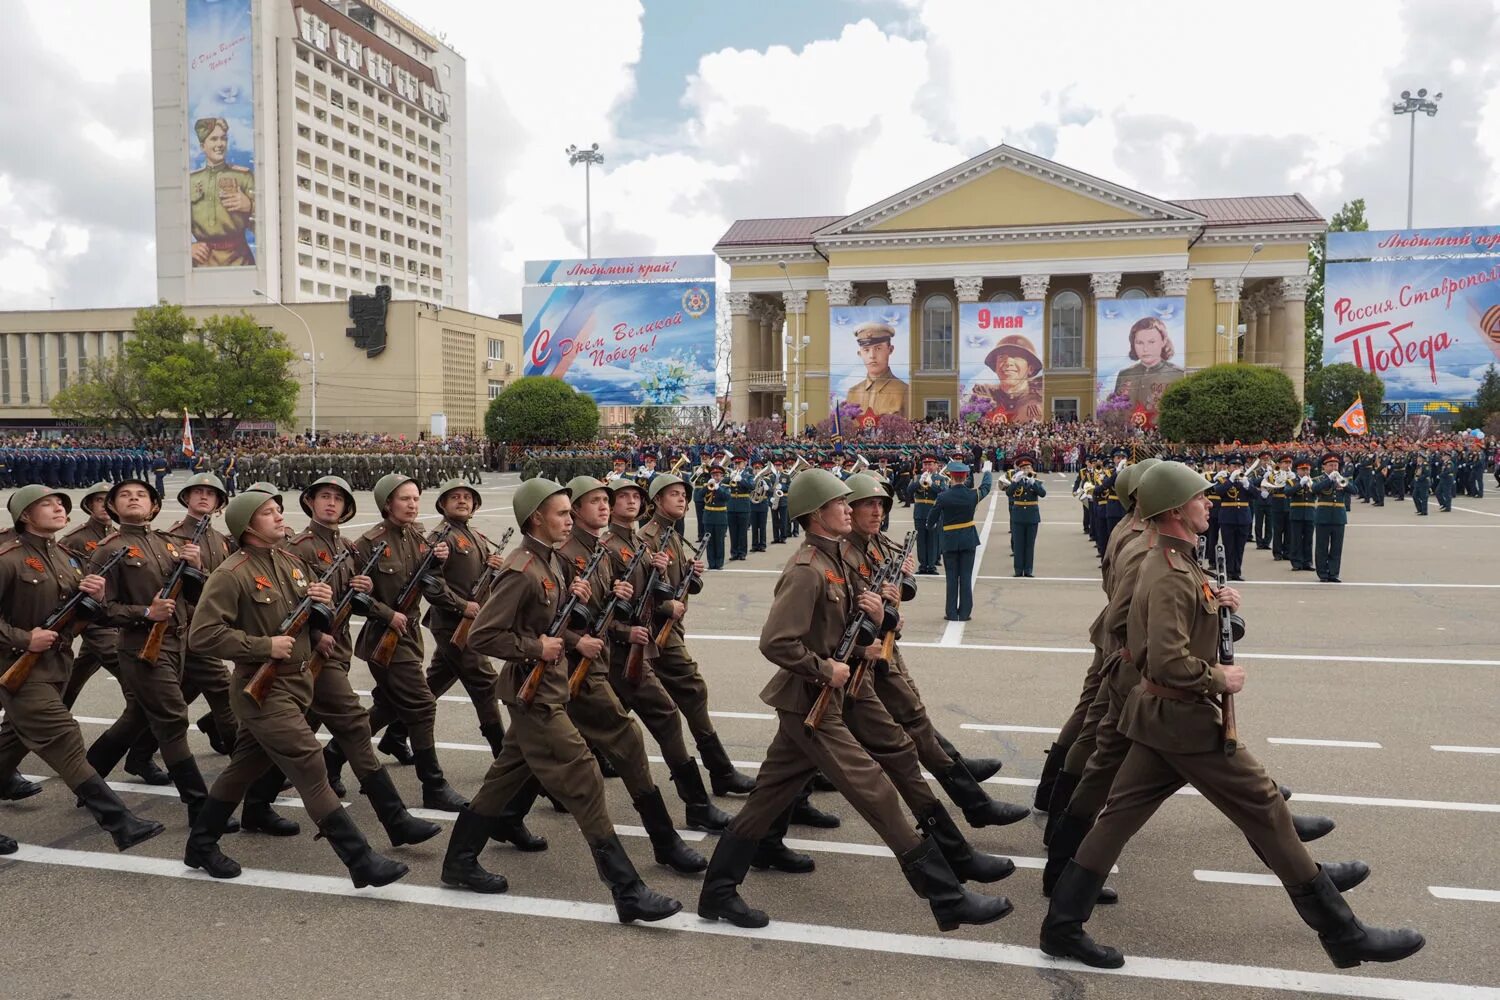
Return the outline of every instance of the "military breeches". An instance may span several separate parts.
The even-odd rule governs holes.
[[[1092,730],[1088,748],[1090,752],[1073,773],[1082,775],[1066,807],[1070,815],[1091,822],[1104,806],[1114,782],[1132,744],[1118,728],[1120,713],[1131,689],[1139,683],[1139,672],[1133,668],[1119,663],[1102,685],[1096,700],[1098,719]],[[1071,751],[1067,764],[1075,763]]]
[[[636,713],[658,744],[669,767],[679,766],[691,758],[682,734],[682,717],[676,704],[649,663],[643,665],[640,683],[633,683],[625,677],[625,663],[629,647],[621,644],[614,644],[611,649],[611,665],[608,681],[621,705]]]
[[[84,640],[75,659],[62,697],[65,705],[70,708],[74,705],[84,686],[101,667],[118,679],[119,673],[116,650],[112,642],[108,644],[91,641],[86,631]]]
[[[154,665],[145,662],[132,652],[121,650],[118,661],[123,684],[133,697],[135,712],[127,701],[127,709],[101,739],[110,738],[125,746],[132,744],[144,728],[149,728],[159,745],[164,762],[169,766],[191,758],[192,754],[187,741],[188,711],[182,683],[182,653],[178,650],[163,649]]]
[[[892,717],[871,686],[866,684],[859,693],[851,697],[846,694],[844,705],[844,724],[885,773],[914,815],[924,815],[937,801],[922,774],[916,746],[906,732]],[[952,760],[943,754],[950,768]]]
[[[1109,872],[1128,841],[1172,794],[1189,783],[1241,830],[1263,861],[1286,886],[1310,882],[1319,870],[1293,829],[1292,815],[1276,786],[1252,755],[1243,749],[1229,757],[1217,749],[1193,754],[1171,754],[1134,742],[1126,756],[1103,811],[1075,855],[1076,862],[1093,873]]]
[[[319,823],[342,806],[329,784],[321,746],[305,716],[312,704],[314,683],[307,673],[279,675],[260,706],[243,691],[255,671],[237,668],[231,680],[231,704],[240,724],[230,762],[210,788],[210,797],[225,802],[240,802],[252,784],[274,765],[293,783],[315,823]]]
[[[233,744],[235,737],[237,721],[230,704],[229,691],[229,672],[222,660],[202,656],[190,651],[184,654],[183,669],[183,688],[184,700],[190,704],[201,694],[208,705],[215,722],[226,743]]]
[[[892,665],[890,670],[874,679],[874,692],[892,719],[906,734],[914,745],[920,764],[936,775],[947,771],[954,762],[939,740],[915,684],[903,668]]]
[[[0,775],[12,773],[28,751],[34,752],[73,789],[96,774],[85,758],[85,749],[79,726],[62,700],[65,683],[29,680],[14,694],[0,687],[0,705],[5,711],[5,721],[0,727]]]
[[[388,666],[366,661],[380,694],[370,715],[371,732],[378,732],[394,718],[398,718],[406,725],[413,750],[431,749],[435,742],[436,698],[427,682],[421,659],[413,656],[404,645],[399,645]]]
[[[1061,728],[1055,742],[1059,745],[1071,748],[1089,728],[1089,714],[1100,688],[1103,677],[1102,672],[1105,657],[1101,649],[1095,645],[1092,661],[1086,673],[1078,701],[1073,711]],[[1074,757],[1070,751],[1063,769],[1072,773],[1079,773],[1070,766]],[[1086,754],[1079,762],[1079,771],[1087,758]],[[1097,725],[1097,716],[1092,722]]]
[[[586,742],[562,705],[535,703],[529,708],[507,704],[510,720],[499,756],[495,758],[469,808],[485,817],[499,817],[504,807],[534,774],[547,792],[563,803],[591,844],[615,832],[606,807],[602,776]]]
[[[639,726],[627,713],[602,672],[591,671],[577,697],[569,698],[567,714],[590,747],[597,749],[615,767],[632,799],[636,800],[656,788],[649,769],[642,732]]]
[[[815,771],[821,771],[898,856],[917,847],[921,842],[915,828],[901,809],[901,799],[887,775],[845,725],[836,698],[817,732],[809,734],[803,724],[805,714],[777,710],[778,727],[756,778],[755,788],[728,828],[731,834],[757,840],[764,836],[799,795]]]
[[[427,668],[426,679],[434,697],[440,696],[452,687],[455,681],[461,683],[474,706],[480,726],[502,722],[497,693],[498,675],[489,659],[468,646],[460,649],[451,644],[452,631],[433,632],[436,642],[432,659]]]
[[[326,727],[344,754],[356,776],[361,779],[378,770],[382,766],[373,749],[368,712],[350,684],[347,663],[335,664],[329,661],[319,672],[314,682],[311,709],[308,715],[308,726],[315,732],[320,724]]]
[[[715,730],[709,716],[707,686],[685,645],[677,644],[660,648],[657,658],[651,660],[651,667],[679,710],[696,742],[713,735]]]

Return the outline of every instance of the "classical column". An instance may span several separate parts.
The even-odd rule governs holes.
[[[1266,298],[1270,308],[1268,334],[1262,337],[1260,348],[1261,362],[1281,367],[1285,355],[1286,320],[1286,308],[1283,303],[1279,285],[1274,283],[1267,289]],[[1304,309],[1303,303],[1296,303],[1295,308],[1301,316]]]
[[[1280,285],[1283,319],[1285,330],[1281,364],[1282,370],[1292,381],[1299,401],[1305,400],[1305,300],[1311,279],[1308,275],[1281,278]]]
[[[1217,305],[1216,314],[1216,326],[1224,329],[1224,335],[1216,338],[1214,349],[1214,363],[1234,360],[1237,355],[1235,348],[1237,343],[1239,315],[1239,302],[1243,288],[1243,280],[1239,278],[1216,278],[1214,284]]]
[[[891,279],[887,281],[888,291],[893,304],[902,305],[910,305],[913,301],[917,282],[913,279]]]
[[[1186,296],[1190,282],[1190,274],[1187,269],[1182,270],[1171,270],[1161,272],[1157,285],[1158,294],[1162,297]]]
[[[954,278],[954,285],[958,303],[974,303],[979,301],[982,292],[983,278],[976,276],[963,276]]]
[[[854,282],[846,280],[825,280],[825,288],[829,306],[847,306],[853,304]],[[805,303],[805,291],[802,295]]]
[[[1122,279],[1122,272],[1099,272],[1091,274],[1090,278],[1092,294],[1095,299],[1115,299],[1118,294],[1118,289]]]
[[[730,398],[730,420],[737,423],[745,423],[749,418],[749,380],[752,367],[751,352],[755,326],[751,314],[751,297],[750,293],[730,291],[725,297],[731,313]]]
[[[1255,327],[1256,331],[1254,362],[1259,363],[1264,361],[1271,335],[1272,323],[1272,315],[1275,307],[1270,289],[1265,289],[1257,295],[1256,302]]]
[[[1050,275],[1044,274],[1027,274],[1020,277],[1024,300],[1030,301],[1040,301],[1045,299],[1050,281]]]

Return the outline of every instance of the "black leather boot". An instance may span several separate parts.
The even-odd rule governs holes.
[[[0,781],[0,799],[12,801],[19,801],[41,793],[43,786],[39,783],[30,781],[24,778],[16,771],[12,771],[7,777]]]
[[[489,834],[490,838],[498,842],[509,843],[524,852],[544,852],[548,847],[547,839],[530,831],[524,821],[542,790],[539,780],[533,776],[527,780],[520,790],[503,808],[499,817],[492,823]]]
[[[134,776],[147,785],[164,786],[172,782],[171,776],[156,763],[155,754],[158,744],[151,732],[147,729],[135,740],[125,755],[123,768],[126,773]],[[106,772],[100,771],[102,777]]]
[[[395,721],[388,726],[377,747],[379,751],[393,757],[400,765],[409,766],[415,762],[416,755],[409,745],[407,731],[402,723]]]
[[[1371,873],[1369,866],[1364,862],[1356,860],[1347,862],[1327,862],[1320,864],[1320,868],[1328,875],[1330,880],[1340,893],[1347,892],[1365,881]]]
[[[19,844],[14,839],[4,835],[0,835],[0,855],[7,855],[16,853],[19,848]]]
[[[619,779],[619,773],[605,755],[596,747],[590,744],[589,748],[604,779]]]
[[[491,835],[492,820],[465,808],[460,811],[452,831],[442,867],[441,880],[445,885],[467,888],[480,893],[490,894],[503,893],[508,889],[508,882],[504,876],[489,872],[480,865],[478,857]]]
[[[334,793],[342,799],[347,796],[347,788],[342,779],[342,769],[346,759],[345,755],[337,740],[333,740],[324,746],[323,755],[324,764],[327,770],[329,784]]]
[[[196,727],[208,738],[211,747],[216,753],[227,756],[231,754],[233,747],[220,732],[213,714],[209,712],[199,718],[196,722]]]
[[[939,744],[952,760],[963,763],[977,782],[982,782],[995,775],[1002,767],[1002,762],[997,758],[967,758],[959,752],[954,744],[938,731],[936,737]]]
[[[1030,809],[1021,805],[997,801],[990,798],[961,762],[955,762],[947,771],[936,775],[939,784],[964,814],[965,819],[972,827],[1003,826],[1018,822],[1030,817]]]
[[[1289,801],[1293,796],[1293,791],[1290,787],[1283,784],[1278,784],[1278,791],[1283,801]]]
[[[190,812],[196,812],[184,854],[184,863],[189,867],[202,870],[214,878],[227,880],[241,875],[241,866],[219,850],[219,839],[225,832],[225,825],[238,803],[226,802],[205,796],[197,805],[196,811],[190,804]]]
[[[983,925],[999,920],[1012,911],[1011,903],[1004,897],[991,897],[973,892],[962,885],[944,857],[937,843],[929,838],[924,838],[918,846],[900,856],[902,871],[915,892],[927,901],[941,931],[951,931],[962,925]]]
[[[727,834],[721,837],[710,862],[699,897],[697,912],[701,918],[715,921],[722,919],[738,927],[747,928],[765,927],[769,922],[767,914],[763,911],[749,907],[739,895],[737,889],[747,874],[758,847],[757,841],[741,836]]]
[[[1046,954],[1054,957],[1075,959],[1089,966],[1099,968],[1120,968],[1125,962],[1121,950],[1096,943],[1084,929],[1106,877],[1088,870],[1070,859],[1052,891],[1049,909],[1044,919],[1040,937],[1040,948]]]
[[[480,724],[480,731],[486,740],[492,751],[492,756],[499,757],[502,748],[505,730],[502,722]]]
[[[1061,772],[1070,746],[1055,742],[1049,746],[1040,777],[1033,803],[1034,808],[1047,813],[1052,799],[1054,786],[1058,776]]]
[[[829,778],[820,771],[816,771],[808,784],[813,792],[834,792],[838,789]]]
[[[650,889],[642,881],[628,855],[616,835],[612,834],[590,845],[599,875],[611,891],[619,921],[625,923],[640,920],[651,922],[664,919],[680,911],[682,907],[679,901]]]
[[[1332,832],[1336,826],[1335,822],[1329,818],[1318,816],[1305,816],[1293,814],[1292,818],[1294,829],[1299,840],[1304,843],[1311,842],[1321,838]]]
[[[792,805],[790,823],[822,829],[835,829],[841,827],[841,821],[838,816],[821,810],[810,803],[810,789],[804,788]]]
[[[128,744],[121,742],[112,731],[107,730],[96,739],[86,752],[86,760],[99,776],[107,780],[108,776],[120,762],[130,748]],[[0,788],[0,798],[7,798],[5,791]]]
[[[387,885],[405,876],[409,870],[405,864],[384,857],[371,850],[365,837],[345,810],[340,807],[318,824],[321,836],[325,837],[348,870],[354,886],[358,888]]]
[[[707,866],[707,859],[686,845],[673,826],[665,804],[659,789],[654,789],[633,802],[640,816],[653,848],[655,860],[681,874],[693,874],[704,871]]]
[[[93,776],[74,789],[75,794],[92,815],[99,826],[111,835],[118,850],[123,851],[163,832],[165,827],[159,822],[139,819],[131,812],[101,777]]]
[[[710,776],[710,783],[715,796],[740,795],[747,795],[755,788],[755,780],[736,769],[727,754],[718,735],[714,733],[702,738],[697,743],[704,765]]]
[[[1425,938],[1414,929],[1391,930],[1364,926],[1354,915],[1324,868],[1310,883],[1288,887],[1288,893],[1298,914],[1308,926],[1316,931],[1327,954],[1337,968],[1353,968],[1364,962],[1393,962],[1406,958],[1420,950],[1425,944]]]
[[[248,788],[241,812],[241,829],[246,832],[256,832],[278,837],[296,836],[301,831],[298,823],[275,812],[272,805],[281,790],[285,777],[279,768],[273,765]]]
[[[691,829],[717,833],[727,829],[732,817],[712,803],[705,788],[696,761],[691,758],[669,770],[673,784],[686,807],[686,826]]]
[[[1044,897],[1050,897],[1057,882],[1092,827],[1092,822],[1079,819],[1064,811],[1060,816],[1051,841],[1048,845],[1048,854],[1042,880],[1042,890]],[[1102,885],[1094,902],[1105,905],[1117,903],[1119,897],[1114,889]]]
[[[973,881],[983,883],[993,883],[1008,877],[1015,872],[1015,865],[1009,858],[975,851],[965,839],[946,809],[940,804],[935,804],[930,811],[918,817],[919,826],[938,846],[950,867],[961,882]]]
[[[789,828],[792,806],[788,806],[776,819],[765,835],[758,841],[750,864],[758,870],[770,869],[792,874],[805,874],[815,870],[815,862],[811,855],[794,851],[787,847],[784,840]]]
[[[1047,819],[1043,833],[1043,844],[1049,844],[1058,821],[1067,810],[1073,794],[1081,780],[1082,775],[1064,770],[1055,779],[1051,797],[1047,809]]]
[[[427,748],[413,752],[415,767],[422,785],[423,807],[448,812],[457,812],[468,806],[468,801],[461,796],[447,783],[438,760],[435,748]]]
[[[209,797],[206,785],[194,757],[189,757],[169,767],[169,772],[179,794],[179,798],[187,807],[190,825],[196,823],[199,812]],[[232,815],[234,807],[238,803],[232,803],[220,833],[234,833],[239,831],[241,825]]]
[[[383,767],[361,779],[361,790],[368,798],[393,847],[422,843],[438,835],[441,829],[437,824],[411,816],[387,771]]]

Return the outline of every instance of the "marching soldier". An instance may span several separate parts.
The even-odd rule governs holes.
[[[6,505],[16,527],[16,536],[0,546],[0,644],[4,645],[6,666],[29,653],[37,658],[28,676],[15,687],[0,684],[0,704],[6,715],[0,730],[0,768],[12,774],[28,750],[37,754],[69,787],[103,830],[110,833],[118,850],[122,851],[164,832],[162,824],[137,818],[123,803],[87,760],[81,730],[62,698],[72,663],[71,633],[42,627],[54,610],[77,592],[86,595],[97,609],[105,594],[105,578],[82,570],[80,561],[54,540],[66,525],[72,508],[68,496],[40,485],[29,485],[14,493]],[[0,853],[13,853],[16,842],[0,837]]]
[[[223,509],[228,501],[228,494],[218,477],[208,472],[191,477],[176,498],[186,512],[183,519],[168,529],[168,534],[181,546],[191,542],[201,520],[208,519],[210,523],[204,526],[199,544],[202,573],[209,574],[226,560],[233,550],[234,543],[211,526],[211,518]],[[197,728],[207,736],[214,751],[221,754],[228,754],[234,745],[236,724],[234,713],[230,710],[228,677],[223,663],[217,659],[200,655],[189,646],[184,650],[183,671],[184,698],[190,704],[201,693],[211,710],[197,721]],[[191,621],[193,606],[189,600],[185,618]]]
[[[766,480],[762,473],[765,467],[765,460],[758,455],[751,461],[753,485],[749,517],[751,548],[752,552],[767,552],[767,516],[769,512],[769,494],[771,487],[768,480],[763,486],[757,479]]]
[[[1219,533],[1226,551],[1226,569],[1230,580],[1243,581],[1243,556],[1252,529],[1252,514],[1250,508],[1250,497],[1256,493],[1246,476],[1222,472],[1211,488],[1211,498],[1217,498]],[[1238,465],[1241,460],[1238,455],[1230,458],[1232,464]]]
[[[477,617],[470,641],[479,652],[505,660],[498,691],[511,716],[503,746],[471,803],[461,811],[451,835],[442,870],[443,883],[486,893],[505,892],[509,883],[501,876],[488,873],[477,858],[506,807],[534,774],[546,791],[561,800],[587,840],[600,877],[610,888],[620,922],[661,920],[681,910],[681,903],[646,887],[616,834],[606,808],[602,777],[584,740],[567,713],[568,681],[565,653],[570,639],[552,633],[551,622],[566,600],[565,590],[585,602],[592,596],[589,582],[580,576],[568,584],[562,560],[553,548],[567,540],[572,530],[571,503],[565,487],[539,476],[520,484],[511,503],[524,540],[506,559],[494,593]],[[521,694],[538,668],[541,678],[529,703]]]
[[[725,536],[729,523],[728,511],[731,500],[731,491],[723,481],[723,467],[717,463],[712,466],[708,483],[703,490],[703,507],[702,522],[707,533],[706,554],[708,568],[712,570],[722,569],[725,559]]]
[[[1295,464],[1293,477],[1282,490],[1288,501],[1288,533],[1287,554],[1294,571],[1311,571],[1313,567],[1313,534],[1315,515],[1316,497],[1311,488],[1312,480],[1308,474],[1311,468],[1311,461],[1299,457]]]
[[[1277,468],[1262,481],[1261,491],[1269,495],[1271,526],[1271,544],[1274,562],[1289,559],[1289,497],[1283,488],[1295,478],[1292,466],[1294,456],[1284,453],[1277,457]]]
[[[750,797],[716,847],[697,906],[700,917],[726,920],[740,927],[763,927],[770,921],[765,912],[749,907],[736,891],[750,869],[760,838],[769,832],[819,769],[875,829],[896,856],[914,892],[927,900],[941,930],[996,921],[1011,910],[1008,900],[976,894],[963,887],[936,840],[920,836],[903,817],[899,796],[885,772],[851,733],[842,716],[851,663],[832,658],[851,619],[861,613],[878,623],[887,619],[881,593],[864,589],[858,573],[843,556],[842,547],[852,528],[847,486],[830,473],[812,469],[797,476],[788,499],[792,516],[804,522],[808,537],[783,570],[760,641],[761,653],[780,669],[761,695],[776,711],[779,724]],[[807,715],[824,688],[829,689],[831,705],[816,728],[807,727]],[[849,659],[879,658],[879,641],[854,652]],[[893,586],[885,596],[894,601],[899,595]]]
[[[1271,549],[1272,527],[1272,503],[1267,492],[1262,491],[1263,484],[1273,467],[1273,456],[1271,451],[1263,450],[1257,456],[1258,469],[1249,483],[1249,493],[1252,516],[1252,536],[1257,550]]]
[[[1396,961],[1417,952],[1425,942],[1420,933],[1366,927],[1354,916],[1327,872],[1313,861],[1293,829],[1290,812],[1275,783],[1245,749],[1226,755],[1217,694],[1233,695],[1245,686],[1244,668],[1217,663],[1219,604],[1237,608],[1240,595],[1229,587],[1215,594],[1195,559],[1196,539],[1207,527],[1206,484],[1199,475],[1175,463],[1163,463],[1144,475],[1137,491],[1142,515],[1156,524],[1158,545],[1142,563],[1128,617],[1126,649],[1143,674],[1141,684],[1131,691],[1120,718],[1120,729],[1132,742],[1103,810],[1055,885],[1041,933],[1041,950],[1056,957],[1071,957],[1095,967],[1118,968],[1125,962],[1120,950],[1098,944],[1084,931],[1108,872],[1128,840],[1176,790],[1190,783],[1239,828],[1286,888],[1300,917],[1314,930],[1336,967],[1350,967],[1365,961]]]
[[[729,487],[728,518],[728,530],[730,546],[730,561],[742,561],[747,558],[752,486],[750,474],[745,467],[745,457],[740,455],[733,458],[733,468],[726,477],[726,482]]]
[[[1432,475],[1426,463],[1425,454],[1418,453],[1414,461],[1411,474],[1411,492],[1415,510],[1419,516],[1428,516],[1429,499],[1432,486]]]
[[[989,495],[992,481],[988,471],[977,491],[968,484],[969,466],[955,459],[945,468],[950,485],[935,500],[930,525],[941,531],[941,549],[946,575],[945,619],[949,621],[968,621],[972,614],[972,575],[980,539],[975,524],[976,507]]]
[[[913,522],[917,535],[918,575],[935,575],[937,562],[941,553],[941,542],[935,531],[935,519],[933,512],[936,499],[944,488],[937,470],[939,460],[936,454],[928,453],[922,455],[922,473],[914,481],[910,494],[913,504]]]
[[[1009,507],[1014,577],[1034,577],[1034,554],[1040,522],[1039,498],[1047,496],[1045,485],[1034,475],[1034,457],[1027,452],[1016,456],[1017,474],[1004,489],[1009,501]]]
[[[770,483],[770,512],[772,527],[772,544],[784,544],[789,536],[789,519],[786,515],[785,495],[790,483],[791,478],[787,471],[784,457],[777,455],[772,462],[774,473]]]
[[[285,537],[279,497],[247,490],[230,503],[225,519],[232,536],[243,548],[212,573],[204,586],[188,642],[208,655],[225,657],[234,663],[232,698],[241,729],[229,764],[215,783],[193,823],[184,854],[184,863],[217,878],[236,878],[241,866],[219,850],[218,843],[234,810],[247,791],[273,764],[292,781],[313,820],[348,870],[355,888],[386,885],[408,874],[407,866],[375,853],[329,786],[320,747],[305,717],[313,702],[314,681],[306,667],[314,649],[311,628],[292,636],[281,633],[281,624],[304,599],[329,605],[334,593],[327,583],[309,581],[301,561],[281,547]],[[251,698],[245,688],[261,666],[268,662],[275,665],[276,679],[261,705]]]
[[[1310,488],[1315,497],[1314,545],[1316,570],[1320,581],[1338,583],[1347,513],[1345,499],[1354,491],[1339,473],[1340,457],[1334,453],[1327,453],[1321,460],[1322,475],[1313,481]]]

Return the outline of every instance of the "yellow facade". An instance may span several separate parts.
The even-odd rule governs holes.
[[[1186,312],[1185,367],[1190,371],[1232,359],[1279,368],[1302,390],[1307,249],[1326,223],[1300,195],[1170,202],[1120,186],[1003,145],[848,216],[746,220],[734,224],[715,248],[731,270],[727,301],[731,314],[730,415],[737,423],[756,417],[783,417],[794,431],[828,416],[830,308],[879,299],[911,309],[909,417],[957,415],[957,371],[921,368],[924,302],[941,295],[952,309],[956,337],[959,305],[1000,295],[1043,302],[1046,413],[1057,416],[1092,417],[1095,397],[1095,315],[1100,302],[1123,295],[1182,296]],[[1054,301],[1066,291],[1083,300],[1082,366],[1063,368],[1054,357]]]

